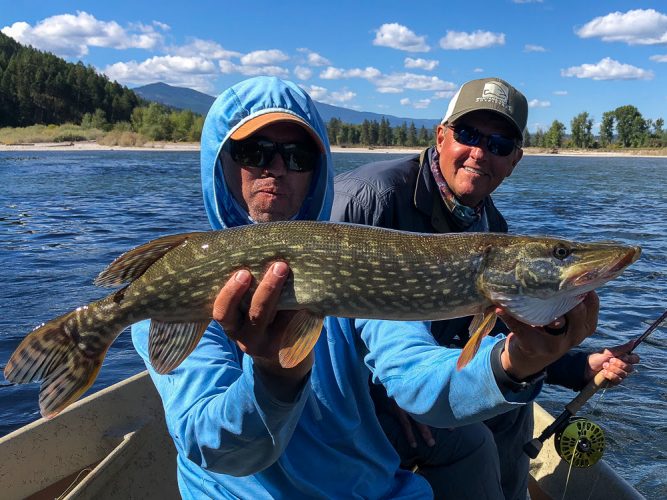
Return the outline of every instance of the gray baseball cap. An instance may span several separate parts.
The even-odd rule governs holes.
[[[514,87],[500,78],[486,78],[465,82],[451,100],[441,124],[451,123],[468,113],[479,110],[487,110],[495,112],[507,119],[516,129],[519,138],[523,141],[523,132],[527,124],[528,106],[526,97]]]

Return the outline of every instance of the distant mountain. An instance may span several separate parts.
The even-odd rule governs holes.
[[[160,103],[178,109],[188,109],[200,114],[205,115],[215,99],[211,96],[188,88],[177,87],[160,82],[132,89],[135,93],[144,99]],[[430,130],[439,123],[440,119],[418,119],[397,117],[390,115],[359,111],[335,106],[319,102],[315,102],[316,106],[324,121],[328,122],[331,118],[338,118],[346,123],[360,124],[365,120],[374,121],[380,121],[383,116],[387,119],[392,127],[399,126],[405,121],[408,125],[412,121],[418,129],[423,125]]]
[[[134,92],[145,100],[157,102],[178,109],[188,109],[194,112],[205,116],[209,109],[215,98],[209,95],[187,88],[173,86],[160,82],[159,82],[132,89]]]
[[[374,120],[379,122],[383,117],[387,119],[392,127],[400,126],[405,121],[408,125],[413,121],[417,128],[421,128],[422,125],[430,130],[441,122],[439,119],[423,119],[396,117],[396,116],[371,112],[358,111],[346,108],[331,105],[319,102],[316,102],[316,106],[324,121],[327,122],[332,118],[338,118],[345,123],[360,124],[365,120],[373,121]]]

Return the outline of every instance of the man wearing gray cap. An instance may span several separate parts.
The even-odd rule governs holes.
[[[522,93],[501,78],[487,78],[466,82],[451,100],[444,118],[437,129],[436,144],[418,155],[368,164],[336,176],[334,203],[331,219],[341,221],[426,233],[467,232],[508,232],[507,222],[494,205],[490,195],[510,175],[523,156],[522,143],[528,112],[527,100]],[[432,429],[411,421],[378,386],[371,386],[378,416],[388,437],[401,456],[403,467],[419,467],[419,472],[429,480],[436,498],[526,498],[529,459],[522,451],[522,446],[532,435],[532,406],[527,405],[485,422],[452,429]],[[499,322],[494,333],[508,334],[506,342],[498,342],[489,359],[499,390],[508,396],[538,389],[542,380],[578,390],[608,361],[605,376],[613,383],[617,383],[632,370],[633,358],[627,358],[615,349],[617,359],[609,351],[605,354],[570,353],[546,370],[524,379],[517,375],[509,360],[508,350],[513,350],[513,333],[534,330],[534,335],[565,335],[582,327],[571,312],[546,327],[531,327],[503,314],[505,325]],[[471,318],[432,322],[431,333],[440,345],[459,347],[466,343]],[[580,305],[589,311],[597,307],[597,297],[593,293]]]

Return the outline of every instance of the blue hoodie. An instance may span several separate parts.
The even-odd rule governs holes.
[[[328,317],[314,350],[316,359],[308,381],[292,403],[275,400],[254,373],[252,358],[243,354],[213,321],[195,350],[178,368],[166,375],[158,375],[148,363],[148,321],[137,324],[132,327],[133,342],[146,364],[164,405],[167,425],[178,452],[178,479],[182,498],[406,498],[423,499],[433,495],[426,479],[399,468],[399,458],[378,423],[368,388],[369,377],[385,386],[389,395],[418,420],[439,427],[461,425],[493,416],[535,397],[535,393],[522,396],[523,400],[508,401],[497,387],[489,361],[490,352],[497,339],[485,339],[480,352],[466,368],[458,373],[454,367],[459,352],[438,346],[430,334],[428,324],[413,322],[388,322]],[[232,132],[248,120],[273,110],[291,113],[306,121],[325,146],[310,191],[296,219],[329,219],[333,189],[333,169],[325,127],[311,99],[297,85],[274,78],[258,77],[239,83],[221,94],[212,105],[205,122],[201,142],[201,172],[204,201],[211,225],[215,230],[253,222],[246,211],[233,199],[225,183],[218,154]]]

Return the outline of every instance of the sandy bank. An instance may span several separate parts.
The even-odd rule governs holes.
[[[158,151],[162,152],[171,151],[199,151],[199,143],[148,142],[143,146],[108,146],[99,144],[94,141],[84,141],[82,142],[56,143],[41,143],[14,145],[8,145],[0,144],[0,151]],[[553,153],[547,148],[524,148],[524,154],[528,156],[558,156],[565,157],[576,156],[599,157],[656,157],[667,158],[667,148],[657,149],[615,150],[599,151],[566,149]],[[421,148],[391,148],[347,147],[332,146],[332,152],[337,153],[403,154],[407,155],[421,152]]]
[[[83,142],[38,143],[11,145],[0,144],[0,151],[199,151],[199,143],[148,142],[143,146],[110,146],[99,144],[94,141],[81,141]]]

